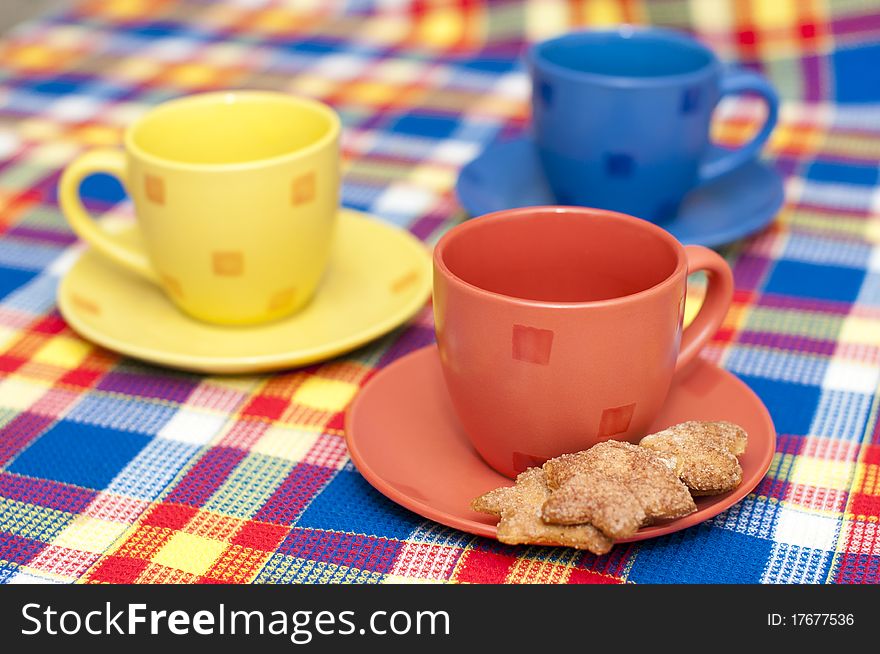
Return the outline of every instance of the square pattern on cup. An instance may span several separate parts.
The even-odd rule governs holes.
[[[317,181],[316,175],[313,171],[301,175],[295,178],[292,183],[291,201],[294,206],[297,206],[309,203],[315,198]]]
[[[550,361],[555,333],[551,330],[516,324],[512,328],[512,356],[514,360],[541,365],[548,365]]]
[[[234,277],[241,276],[244,272],[244,253],[240,251],[217,251],[212,253],[212,265],[214,274],[218,276],[229,277]]]
[[[876,102],[862,72],[875,53],[871,47],[849,47],[851,27],[876,22],[875,9],[864,3],[831,3],[820,16],[802,2],[693,4],[680,26],[730,42],[767,75],[788,101],[764,154],[786,178],[787,204],[770,227],[728,252],[737,282],[734,309],[708,352],[752,387],[768,406],[778,432],[778,448],[768,477],[744,500],[700,528],[647,543],[617,547],[605,558],[549,548],[510,548],[441,528],[393,505],[364,482],[346,458],[342,413],[366,379],[405,353],[434,341],[429,307],[414,324],[341,360],[359,364],[361,372],[315,365],[271,388],[263,377],[174,376],[84,343],[60,318],[53,303],[58,284],[80,251],[56,203],[58,173],[80,149],[118,146],[123,129],[148,107],[185,92],[235,86],[297,91],[331,102],[345,121],[343,203],[390,221],[429,243],[458,219],[452,192],[457,170],[492,141],[523,131],[529,88],[527,75],[493,45],[526,35],[531,40],[590,24],[627,22],[626,2],[588,3],[582,12],[514,10],[509,5],[402,14],[384,6],[350,24],[316,20],[317,3],[282,13],[265,3],[208,3],[180,12],[164,3],[139,3],[138,16],[120,14],[118,3],[87,3],[77,15],[58,14],[33,24],[26,43],[6,42],[0,110],[16,119],[0,128],[0,207],[4,219],[0,253],[0,493],[11,518],[0,532],[0,581],[269,582],[497,581],[566,583],[724,581],[879,583],[878,530],[876,372],[880,363],[880,227],[874,218],[880,205],[880,140],[863,106],[835,101]],[[717,142],[734,147],[757,123],[756,104],[732,99],[715,115]],[[82,195],[95,213],[131,211],[119,186],[97,176],[83,184]],[[173,182],[153,169],[132,190],[159,211],[173,203]],[[320,189],[305,178],[286,180],[282,199],[291,207],[309,207]],[[554,345],[533,334],[524,336],[521,365],[552,359]],[[247,261],[221,260],[217,273],[208,250],[205,272],[235,279],[247,273]],[[73,300],[83,315],[99,315],[105,307],[81,292]],[[701,106],[686,91],[676,99],[682,112]],[[389,282],[389,293],[408,289],[406,275]],[[612,157],[609,172],[624,174],[630,164]],[[506,26],[500,31],[471,30],[475,21]],[[105,39],[92,39],[90,23],[101,24]],[[426,47],[439,57],[401,56]],[[265,291],[266,307],[287,282]],[[358,516],[344,515],[337,507],[354,503]],[[542,93],[552,103],[561,101],[557,88]],[[187,292],[167,277],[168,293]],[[648,23],[672,18],[648,11]],[[267,38],[230,40],[245,32]]]
[[[161,206],[165,204],[165,184],[162,178],[155,175],[147,174],[144,178],[145,195],[151,203]]]

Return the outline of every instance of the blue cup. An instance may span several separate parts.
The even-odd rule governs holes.
[[[674,217],[685,194],[694,187],[736,170],[756,158],[777,122],[778,98],[768,81],[751,71],[724,68],[712,51],[687,36],[670,30],[626,27],[611,31],[590,31],[571,33],[533,45],[528,54],[533,83],[532,104],[535,141],[547,179],[560,204],[581,205],[619,211],[659,223]],[[769,110],[764,125],[750,142],[735,151],[722,151],[711,146],[709,132],[713,110],[724,95],[755,92],[765,100]]]

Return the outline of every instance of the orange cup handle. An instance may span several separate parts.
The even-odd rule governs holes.
[[[689,274],[701,270],[707,271],[708,279],[708,286],[704,301],[694,320],[683,332],[679,356],[676,363],[676,373],[686,367],[714,335],[721,325],[732,302],[734,285],[732,271],[724,259],[715,252],[705,247],[691,245],[685,247]]]

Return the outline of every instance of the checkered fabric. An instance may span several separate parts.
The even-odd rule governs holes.
[[[570,0],[359,0],[235,1],[89,0],[13,30],[0,44],[0,580],[7,582],[543,582],[564,583],[739,582],[880,583],[880,395],[880,3],[855,0]],[[434,340],[429,307],[410,325],[347,357],[282,374],[229,378],[192,375],[154,368],[91,346],[68,328],[55,309],[55,288],[79,249],[56,204],[58,172],[85,148],[118,145],[121,128],[152,105],[180,94],[223,88],[270,88],[316,97],[336,107],[345,123],[343,202],[407,229],[430,243],[463,217],[451,191],[459,168],[495,137],[525,128],[529,86],[519,58],[524,44],[578,26],[623,22],[660,24],[693,31],[726,58],[765,72],[786,100],[767,154],[786,177],[787,202],[771,228],[724,250],[736,274],[735,305],[705,356],[740,376],[765,400],[779,432],[778,449],[768,476],[744,501],[705,524],[666,537],[618,547],[602,558],[563,548],[510,547],[439,526],[385,500],[351,466],[342,437],[342,412],[363,383],[389,362]],[[718,112],[717,139],[740,142],[761,116],[759,104],[730,101]],[[99,174],[82,189],[93,211],[124,215],[132,213],[117,182]]]

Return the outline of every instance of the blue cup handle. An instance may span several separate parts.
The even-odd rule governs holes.
[[[719,177],[739,168],[756,158],[769,137],[777,122],[779,99],[777,93],[766,79],[756,73],[742,69],[730,69],[723,74],[720,87],[721,94],[719,100],[727,95],[753,91],[763,98],[767,105],[768,111],[765,123],[754,138],[742,147],[723,156],[702,162],[699,171],[700,181],[704,183]]]

